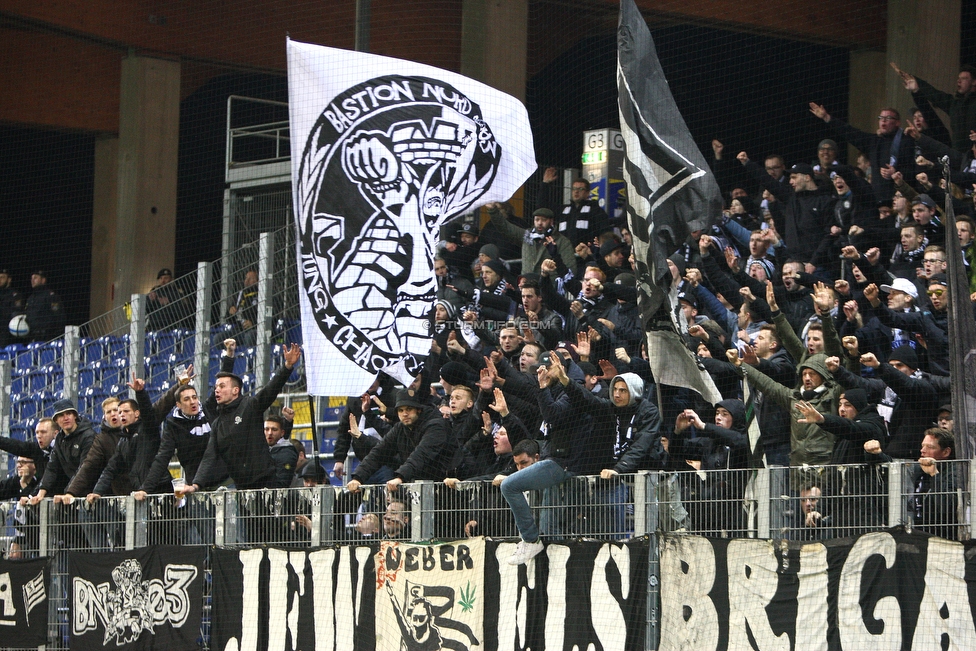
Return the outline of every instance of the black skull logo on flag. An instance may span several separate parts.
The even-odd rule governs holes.
[[[429,348],[427,332],[428,314],[436,288],[432,261],[441,225],[467,211],[488,191],[497,173],[502,152],[479,106],[449,84],[429,78],[388,75],[357,84],[335,97],[318,118],[305,144],[296,194],[299,211],[301,267],[304,287],[319,329],[343,354],[368,373],[397,367],[414,376]]]

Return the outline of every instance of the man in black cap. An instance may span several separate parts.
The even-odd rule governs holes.
[[[550,259],[556,261],[559,276],[576,267],[576,256],[572,242],[554,229],[554,214],[549,208],[536,209],[533,214],[533,228],[527,230],[514,225],[505,219],[498,203],[488,203],[487,208],[491,222],[500,233],[506,236],[509,240],[522,243],[522,273],[541,273],[543,261]]]
[[[597,263],[606,275],[608,284],[613,282],[617,275],[627,271],[626,264],[627,248],[625,244],[614,237],[606,239],[600,246]]]
[[[556,230],[567,238],[574,247],[580,243],[591,244],[603,233],[611,229],[610,219],[597,200],[590,199],[590,184],[585,178],[575,178],[571,185],[571,200],[569,204],[560,205],[562,199],[558,197],[562,189],[556,185],[558,174],[555,167],[550,167],[545,170],[537,199],[537,206],[548,209],[558,216],[556,223]]]
[[[84,460],[94,440],[95,433],[89,421],[80,418],[77,410],[69,400],[61,399],[54,404],[52,418],[60,429],[54,441],[54,448],[36,494],[30,500],[30,505],[36,505],[48,494],[56,495],[62,493]]]
[[[479,230],[477,221],[466,221],[459,226],[457,232],[457,241],[447,241],[439,254],[445,261],[450,271],[453,276],[466,278],[471,281],[475,280],[472,273],[471,264],[479,255],[481,246],[479,242]]]
[[[790,255],[808,265],[808,272],[812,273],[812,268],[809,264],[822,239],[829,233],[836,195],[818,186],[815,181],[815,173],[812,167],[805,163],[795,164],[790,170],[789,186],[777,183],[754,162],[749,159],[747,153],[743,151],[736,156],[760,186],[772,194],[779,205],[773,204],[776,210],[773,214],[774,220]]]
[[[0,347],[3,347],[11,343],[12,339],[9,329],[9,323],[13,316],[22,312],[24,303],[23,298],[19,292],[11,286],[12,279],[9,270],[4,268],[0,268]]]
[[[945,229],[937,213],[937,205],[933,199],[927,194],[919,194],[912,202],[912,214],[915,221],[923,227],[926,240],[929,245],[936,245],[943,246],[945,243]]]
[[[211,433],[206,453],[191,484],[187,485],[185,492],[190,493],[213,484],[221,467],[217,460],[223,461],[238,490],[272,488],[275,482],[275,466],[264,433],[264,412],[274,402],[301,356],[301,346],[293,343],[284,353],[284,363],[265,386],[253,396],[242,396],[243,381],[238,375],[223,371],[218,373],[213,396],[206,406],[209,415],[213,406],[210,419]],[[233,357],[236,347],[229,338],[225,343],[227,357]]]
[[[918,356],[912,346],[906,344],[897,347],[889,354],[888,363],[881,363],[872,352],[860,356],[861,365],[874,369],[875,378],[862,378],[841,367],[833,371],[834,377],[846,388],[863,387],[871,400],[878,403],[878,411],[887,422],[889,435],[885,453],[895,459],[915,459],[922,441],[922,434],[931,422],[931,417],[938,405],[938,394],[932,384],[917,371],[919,364]]]
[[[60,297],[52,290],[47,287],[46,271],[37,270],[32,273],[31,280],[32,292],[26,303],[25,312],[30,330],[29,337],[31,341],[48,341],[64,334],[65,318]]]
[[[404,389],[398,394],[395,410],[399,420],[362,461],[346,487],[351,492],[359,491],[362,484],[384,465],[394,469],[394,477],[386,482],[387,489],[395,492],[402,483],[418,480],[442,481],[456,464],[457,442],[448,422],[432,406],[426,406]]]

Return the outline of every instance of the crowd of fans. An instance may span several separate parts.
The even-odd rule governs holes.
[[[954,456],[950,394],[948,325],[950,305],[964,302],[966,318],[976,318],[975,192],[976,182],[976,70],[964,66],[953,95],[897,70],[919,105],[905,124],[895,108],[881,109],[876,133],[863,132],[831,116],[826,107],[810,103],[810,112],[832,132],[807,159],[789,163],[777,154],[728,156],[721,141],[713,141],[714,172],[729,201],[717,225],[693,235],[667,260],[679,302],[674,315],[685,343],[723,396],[714,406],[690,390],[655,383],[648,364],[627,224],[605,213],[582,178],[572,182],[570,203],[561,205],[556,169],[546,169],[531,221],[522,221],[508,203],[489,203],[484,227],[474,215],[445,229],[435,262],[437,297],[429,320],[433,341],[422,374],[406,389],[382,373],[365,395],[351,397],[340,419],[333,470],[355,495],[370,485],[385,485],[388,500],[372,513],[348,511],[359,536],[398,536],[406,523],[401,483],[433,479],[446,497],[467,482],[484,481],[510,509],[501,519],[486,492],[447,519],[440,535],[515,534],[522,538],[511,563],[525,563],[541,550],[540,534],[627,533],[630,493],[620,475],[651,469],[669,472],[659,491],[675,526],[733,536],[745,529],[742,502],[747,476],[700,471],[843,465],[849,472],[835,482],[818,473],[797,472],[790,479],[797,506],[787,514],[802,535],[818,537],[880,523],[878,504],[868,498],[842,513],[825,510],[828,499],[861,492],[878,496],[882,461],[913,460],[911,514],[915,526],[950,538],[955,536],[957,486]],[[140,380],[132,380],[137,399],[108,404],[99,434],[65,401],[38,425],[36,444],[0,439],[0,447],[19,455],[18,472],[3,488],[33,505],[47,495],[61,501],[171,491],[166,466],[175,451],[186,472],[185,494],[210,489],[230,478],[237,489],[285,487],[297,481],[298,451],[287,442],[288,419],[264,415],[299,356],[295,347],[269,385],[250,398],[241,396],[241,381],[225,368],[205,405],[184,381],[152,406]],[[958,237],[972,295],[949,295],[946,238]],[[543,505],[576,504],[575,513],[534,515],[525,495],[538,490]],[[838,161],[842,142],[862,152],[852,167]],[[947,199],[956,213],[954,233],[942,224]],[[235,304],[246,320],[251,278]],[[248,535],[260,540],[262,518],[253,516]],[[323,481],[323,468],[312,462],[308,482]],[[936,161],[947,154],[953,169],[946,179]],[[599,477],[578,491],[574,476]],[[951,116],[949,128],[942,126],[934,107]],[[355,469],[345,467],[350,449],[360,461]],[[298,516],[299,530],[311,528],[309,517]],[[26,480],[33,462],[39,484]],[[236,341],[225,342],[232,364]]]

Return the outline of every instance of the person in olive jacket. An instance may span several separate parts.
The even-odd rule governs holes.
[[[743,372],[746,379],[769,399],[791,411],[791,466],[830,464],[836,436],[812,423],[800,423],[792,408],[797,401],[802,400],[810,404],[821,413],[836,413],[842,388],[834,379],[826,364],[827,356],[823,353],[812,354],[797,366],[801,381],[795,389],[789,389],[776,382],[755,368],[743,363],[735,349],[727,352],[728,360]]]

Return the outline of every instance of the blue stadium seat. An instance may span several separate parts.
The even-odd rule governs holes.
[[[53,405],[58,399],[56,395],[49,391],[42,391],[37,394],[38,404],[39,402],[39,414],[48,417],[53,413]]]
[[[239,354],[235,357],[234,364],[234,373],[237,375],[242,376],[248,372],[248,367],[249,365],[246,351],[244,355]],[[253,353],[253,349],[250,349]],[[219,359],[218,364],[219,366]]]
[[[101,402],[110,396],[109,392],[97,386],[91,386],[82,391],[79,400],[79,408],[84,413],[91,416],[95,422],[100,422],[102,417]]]
[[[161,357],[176,353],[178,349],[177,345],[178,341],[178,331],[160,331],[155,333],[156,347],[154,354]]]
[[[24,344],[16,343],[5,346],[3,350],[7,353],[11,355],[11,358],[22,352],[27,349]]]
[[[102,338],[105,344],[107,356],[112,359],[126,358],[128,353],[129,338],[127,334],[120,336],[111,336]]]
[[[92,339],[86,338],[80,339],[81,357],[81,364],[92,364],[101,360],[105,355],[104,343],[101,338]]]
[[[104,386],[108,386],[119,383],[119,368],[112,362],[108,360],[103,360],[95,364],[98,372],[98,381]]]
[[[166,380],[170,374],[170,365],[168,359],[157,356],[150,358],[148,365],[147,384],[152,388],[156,388]]]
[[[30,355],[31,363],[36,366],[39,365],[39,361],[40,349],[46,344],[43,342],[32,342],[27,344],[27,351]]]
[[[10,438],[23,441],[28,440],[28,436],[29,436],[27,428],[23,424],[15,423],[10,425]],[[32,436],[32,431],[30,436]]]
[[[63,347],[64,343],[63,338],[55,341],[41,345],[38,349],[37,365],[42,366],[48,366],[56,363],[60,365],[63,354]]]
[[[144,332],[144,340],[143,357],[147,358],[153,355],[155,351],[156,339],[156,332]]]
[[[51,364],[44,367],[44,371],[46,376],[46,383],[49,389],[54,392],[64,392],[64,372],[60,365],[55,364]]]
[[[45,390],[48,384],[46,372],[42,369],[37,369],[28,374],[25,388],[27,392],[34,393]]]
[[[242,392],[244,394],[250,394],[254,389],[255,382],[253,374],[249,373],[244,373],[241,377],[243,385]]]
[[[131,379],[129,367],[129,361],[127,357],[121,357],[113,360],[112,365],[118,370],[119,376],[118,383],[124,385]]]
[[[284,324],[285,326],[285,343],[289,344],[294,343],[302,344],[303,339],[302,335],[301,320],[286,320]]]
[[[20,398],[15,402],[12,402],[13,408],[13,416],[16,421],[23,421],[30,418],[34,418],[37,414],[38,409],[38,405],[33,395]]]
[[[178,336],[180,353],[186,357],[191,358],[195,352],[195,331],[191,330],[180,330]]]
[[[35,366],[33,359],[33,351],[25,349],[16,354],[14,368],[25,371],[30,370]]]
[[[79,392],[82,392],[96,383],[97,377],[97,370],[95,365],[90,364],[81,367],[78,374]]]
[[[24,392],[24,378],[27,372],[14,368],[11,374],[11,393],[15,393],[19,394]]]

